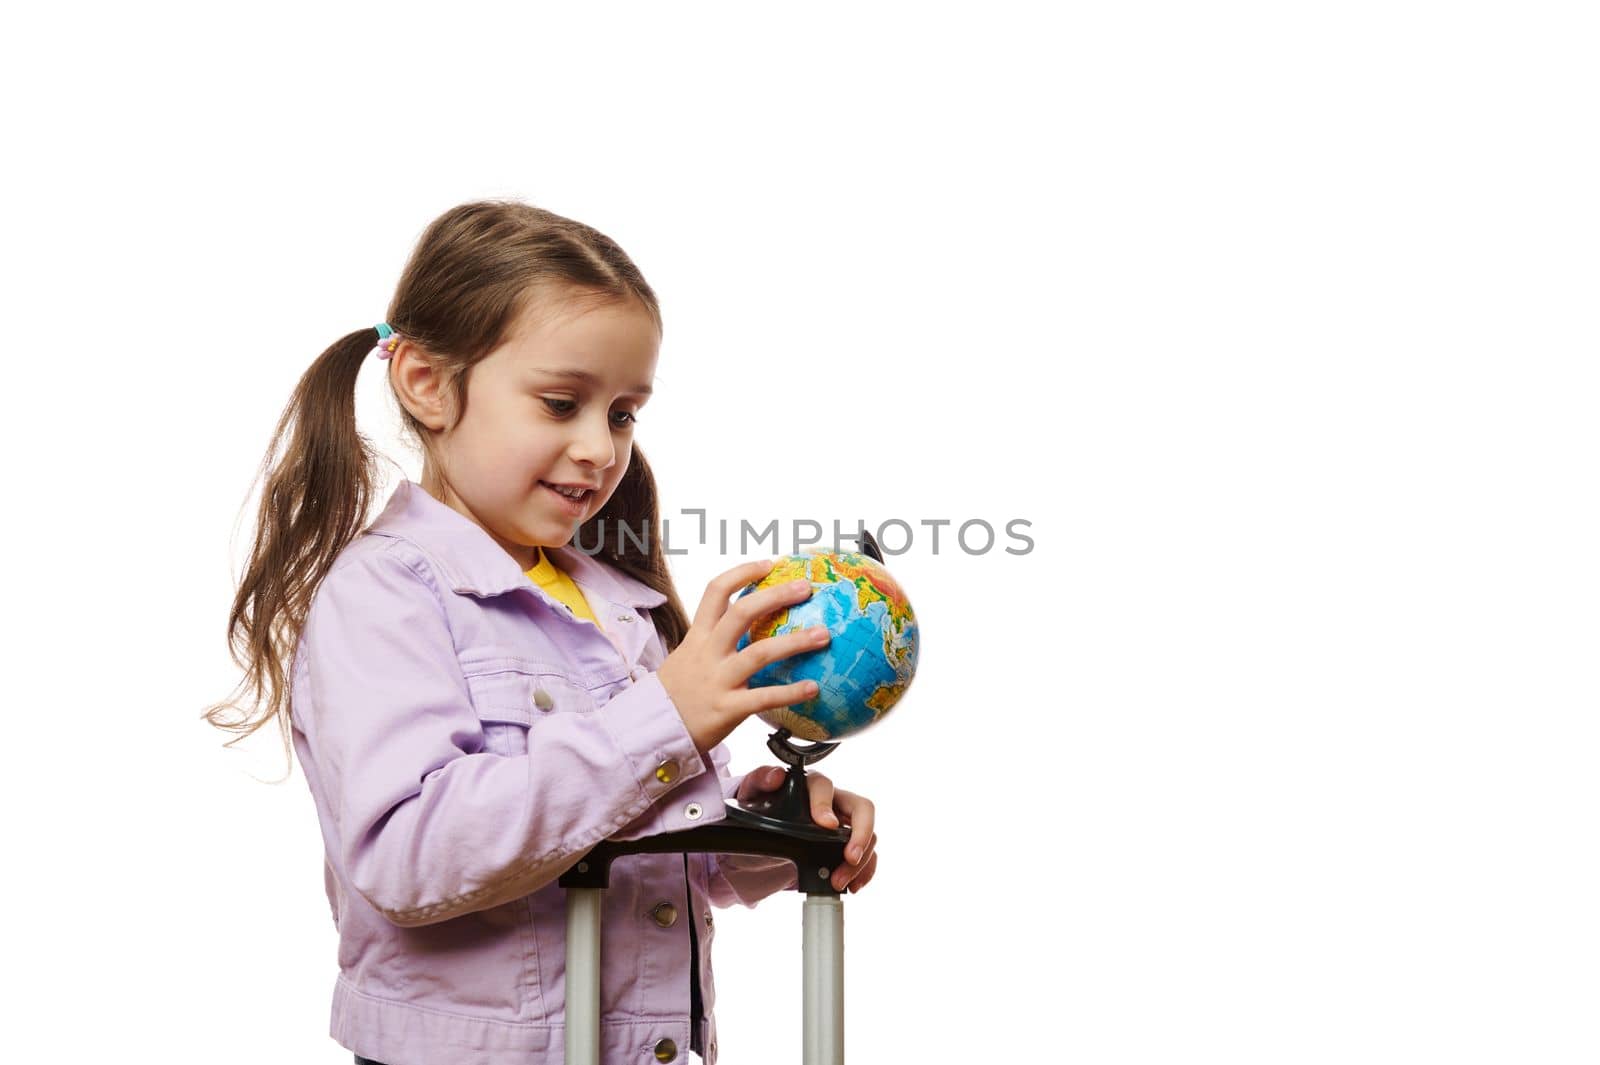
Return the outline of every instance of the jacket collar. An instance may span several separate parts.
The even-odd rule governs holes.
[[[493,596],[519,589],[538,590],[517,563],[482,527],[430,495],[417,483],[408,479],[400,481],[384,508],[369,529],[371,533],[408,540],[427,554],[453,592],[478,596]],[[547,549],[552,561],[582,587],[594,589],[613,602],[641,609],[664,604],[668,596],[569,545]]]

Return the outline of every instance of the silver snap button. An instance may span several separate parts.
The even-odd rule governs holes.
[[[616,620],[623,623],[631,623],[636,619],[630,615],[620,615]]]
[[[684,810],[685,817],[690,820],[698,820],[702,815],[703,811],[700,803],[689,803]]]
[[[553,708],[554,704],[554,700],[550,693],[541,687],[536,689],[533,695],[533,703],[538,709],[547,711]]]

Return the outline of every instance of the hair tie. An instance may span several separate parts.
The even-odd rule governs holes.
[[[379,323],[374,327],[378,333],[379,343],[369,353],[381,359],[390,359],[402,338],[388,323]]]

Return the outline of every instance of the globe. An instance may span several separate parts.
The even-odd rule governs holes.
[[[863,554],[847,552],[815,552],[782,556],[768,575],[740,590],[739,599],[763,588],[805,578],[812,583],[811,597],[756,620],[736,644],[740,651],[755,641],[824,625],[832,638],[823,648],[791,655],[768,664],[750,678],[748,687],[776,686],[809,680],[817,682],[819,693],[804,702],[758,714],[772,728],[785,728],[798,740],[833,741],[860,732],[881,720],[900,700],[915,674],[918,654],[918,628],[912,608],[902,589],[881,563]]]

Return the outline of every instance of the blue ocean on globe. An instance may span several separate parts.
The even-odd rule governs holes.
[[[833,741],[860,732],[881,720],[900,700],[915,673],[918,651],[918,625],[907,597],[883,564],[865,555],[846,552],[817,552],[784,556],[763,580],[744,587],[739,598],[763,588],[802,578],[810,580],[814,592],[808,599],[757,620],[736,645],[741,651],[753,641],[824,625],[832,636],[826,647],[782,658],[762,668],[748,681],[751,688],[814,680],[819,686],[818,695],[801,703],[759,714],[770,727],[785,728],[798,740]]]

